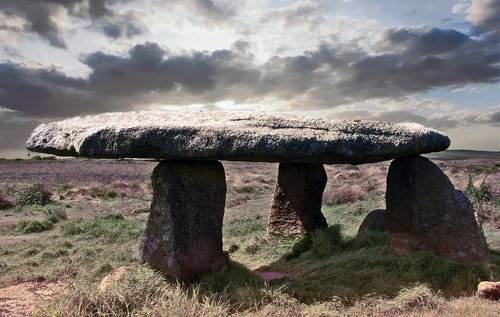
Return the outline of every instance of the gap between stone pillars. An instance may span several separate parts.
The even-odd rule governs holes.
[[[221,163],[217,161],[164,160],[160,162],[155,168],[152,175],[153,197],[150,213],[140,249],[141,263],[147,263],[153,268],[184,281],[195,279],[203,274],[216,271],[225,267],[225,259],[222,249],[222,227],[225,203],[226,185],[224,169]]]
[[[267,232],[269,236],[283,236],[299,234],[305,232],[309,232],[327,227],[327,223],[325,218],[321,212],[322,198],[323,193],[327,180],[327,176],[324,168],[322,164],[303,164],[279,163],[278,177],[274,192],[270,210]]]

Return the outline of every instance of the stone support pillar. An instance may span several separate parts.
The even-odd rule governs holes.
[[[226,187],[224,169],[221,163],[217,161],[201,161],[167,160],[159,163],[152,173],[153,197],[151,209],[140,251],[141,261],[160,271],[173,276],[181,280],[190,280],[198,278],[202,274],[219,270],[226,266],[222,250],[222,226],[225,203]]]
[[[455,189],[448,177],[443,173],[439,167],[428,159],[417,155],[395,159],[390,166],[387,178],[386,205],[387,226],[391,248],[403,252],[425,250],[433,253],[439,257],[450,260],[462,262],[489,262],[489,256],[486,241],[480,225],[476,221],[472,204],[462,192]]]
[[[269,216],[268,231],[268,236],[282,236],[299,234],[304,232],[308,232],[327,227],[326,219],[321,212],[322,198],[323,193],[327,180],[327,176],[322,164],[301,164],[279,163],[278,179],[275,188]]]

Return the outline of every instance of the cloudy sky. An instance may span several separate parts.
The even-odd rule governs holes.
[[[0,0],[0,157],[26,157],[25,140],[37,124],[71,116],[113,111],[163,109],[167,111],[194,110],[266,111],[276,113],[322,117],[326,119],[364,119],[401,122],[406,121],[418,122],[445,132],[452,138],[451,148],[500,150],[500,0],[447,0],[409,1],[381,0],[285,1],[245,0]]]

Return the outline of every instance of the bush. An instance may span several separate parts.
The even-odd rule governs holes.
[[[117,192],[113,191],[108,191],[110,192],[107,192],[106,196],[107,198],[111,198],[112,199],[117,197],[118,196]]]
[[[323,203],[327,205],[333,205],[354,202],[358,200],[362,200],[366,196],[366,192],[359,186],[353,185],[344,185],[337,189],[330,189],[326,191],[323,196]]]
[[[46,211],[46,220],[48,220],[53,223],[56,223],[62,220],[66,220],[67,218],[67,216],[65,210],[61,209],[54,209],[56,210],[52,210]]]
[[[470,200],[476,203],[483,203],[488,202],[492,200],[493,194],[492,196],[491,184],[487,183],[486,182],[484,178],[483,180],[478,187],[475,187],[472,181],[472,178],[469,174],[469,180],[467,186],[465,190],[465,194],[469,197]]]
[[[18,198],[17,200],[20,205],[38,205],[43,206],[50,202],[51,196],[51,192],[45,188],[44,184],[35,184],[31,186],[18,192]]]
[[[16,206],[16,204],[15,200],[7,196],[7,195],[0,191],[0,210],[2,209],[6,209],[11,208]]]
[[[54,228],[54,224],[48,219],[46,219],[41,222],[36,220],[35,221],[31,221],[23,220],[19,222],[17,226],[17,230],[25,234],[42,232],[45,231],[51,230]]]

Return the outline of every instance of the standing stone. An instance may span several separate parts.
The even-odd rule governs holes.
[[[367,214],[367,215],[364,219],[359,227],[357,232],[356,239],[360,239],[364,237],[364,236],[368,230],[382,231],[386,231],[386,209],[376,209]]]
[[[268,231],[268,236],[282,236],[298,234],[308,232],[327,227],[326,220],[321,212],[322,198],[323,193],[327,180],[327,176],[322,164],[294,164],[280,163],[278,174],[278,178],[274,192],[273,199],[269,216]]]
[[[224,169],[221,163],[217,161],[187,161],[173,160],[160,162],[152,173],[153,197],[150,214],[141,247],[141,261],[160,271],[176,277],[180,280],[189,280],[194,279],[205,273],[215,271],[225,267],[225,261],[222,250],[222,226],[225,202],[226,188]]]
[[[391,163],[387,178],[386,202],[387,208],[387,222],[390,244],[393,249],[400,251],[411,251],[424,250],[432,252],[442,258],[462,262],[489,262],[489,256],[486,241],[481,228],[476,221],[472,204],[462,192],[456,190],[447,176],[441,171],[439,167],[426,158],[417,155],[404,157],[395,160]]]

